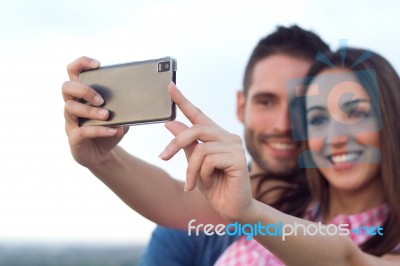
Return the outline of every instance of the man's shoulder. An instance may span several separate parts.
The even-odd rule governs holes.
[[[167,263],[171,265],[196,265],[200,266],[205,265],[212,265],[227,247],[237,239],[228,235],[222,236],[215,235],[209,236],[202,233],[198,235],[191,235],[189,236],[187,231],[157,226],[152,235],[151,239],[140,264],[141,266],[148,265],[155,265],[159,262]]]

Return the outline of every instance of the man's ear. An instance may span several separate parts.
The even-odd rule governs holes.
[[[240,122],[244,123],[244,115],[245,111],[246,97],[243,92],[241,90],[237,92],[237,106],[236,111],[237,117]]]

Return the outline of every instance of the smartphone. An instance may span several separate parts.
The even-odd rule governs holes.
[[[168,85],[172,80],[176,85],[176,77],[177,63],[175,59],[171,57],[164,57],[162,58],[121,64],[102,67],[92,70],[86,70],[80,73],[78,81],[91,87],[99,93],[104,98],[104,103],[101,107],[109,110],[109,117],[107,121],[94,120],[81,118],[79,120],[79,125],[97,125],[110,126],[131,125],[163,122],[175,119],[176,113],[176,107],[168,92]]]

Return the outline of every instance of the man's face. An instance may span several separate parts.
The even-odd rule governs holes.
[[[300,150],[300,143],[296,142],[292,139],[289,117],[289,106],[286,88],[286,82],[291,79],[304,77],[311,65],[311,62],[304,59],[295,58],[282,54],[278,54],[269,56],[259,61],[254,67],[247,96],[245,96],[242,92],[238,92],[237,99],[237,114],[239,119],[245,126],[245,136],[247,148],[253,160],[252,172],[267,172],[279,175],[288,175],[298,171],[297,161]]]

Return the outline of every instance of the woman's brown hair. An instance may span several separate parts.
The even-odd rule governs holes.
[[[400,121],[399,117],[400,95],[400,78],[388,61],[378,54],[363,49],[347,48],[345,52],[345,61],[342,60],[342,51],[338,51],[326,57],[334,66],[349,69],[352,71],[369,70],[373,71],[368,73],[376,73],[376,81],[378,92],[377,98],[372,96],[371,83],[375,82],[375,77],[367,74],[362,78],[358,77],[360,82],[370,95],[372,100],[372,105],[380,115],[378,121],[381,125],[380,139],[381,147],[380,146],[381,158],[380,169],[378,175],[382,178],[384,193],[389,209],[389,215],[383,225],[384,231],[384,236],[377,235],[372,237],[360,246],[363,251],[378,256],[388,253],[400,242],[400,163],[398,163],[400,146]],[[322,212],[328,206],[328,202],[327,192],[329,184],[317,168],[306,168],[306,174],[312,198],[320,202],[320,211]],[[330,68],[327,64],[320,62],[312,66],[307,76],[314,77],[324,70]],[[373,102],[379,98],[379,101]]]

